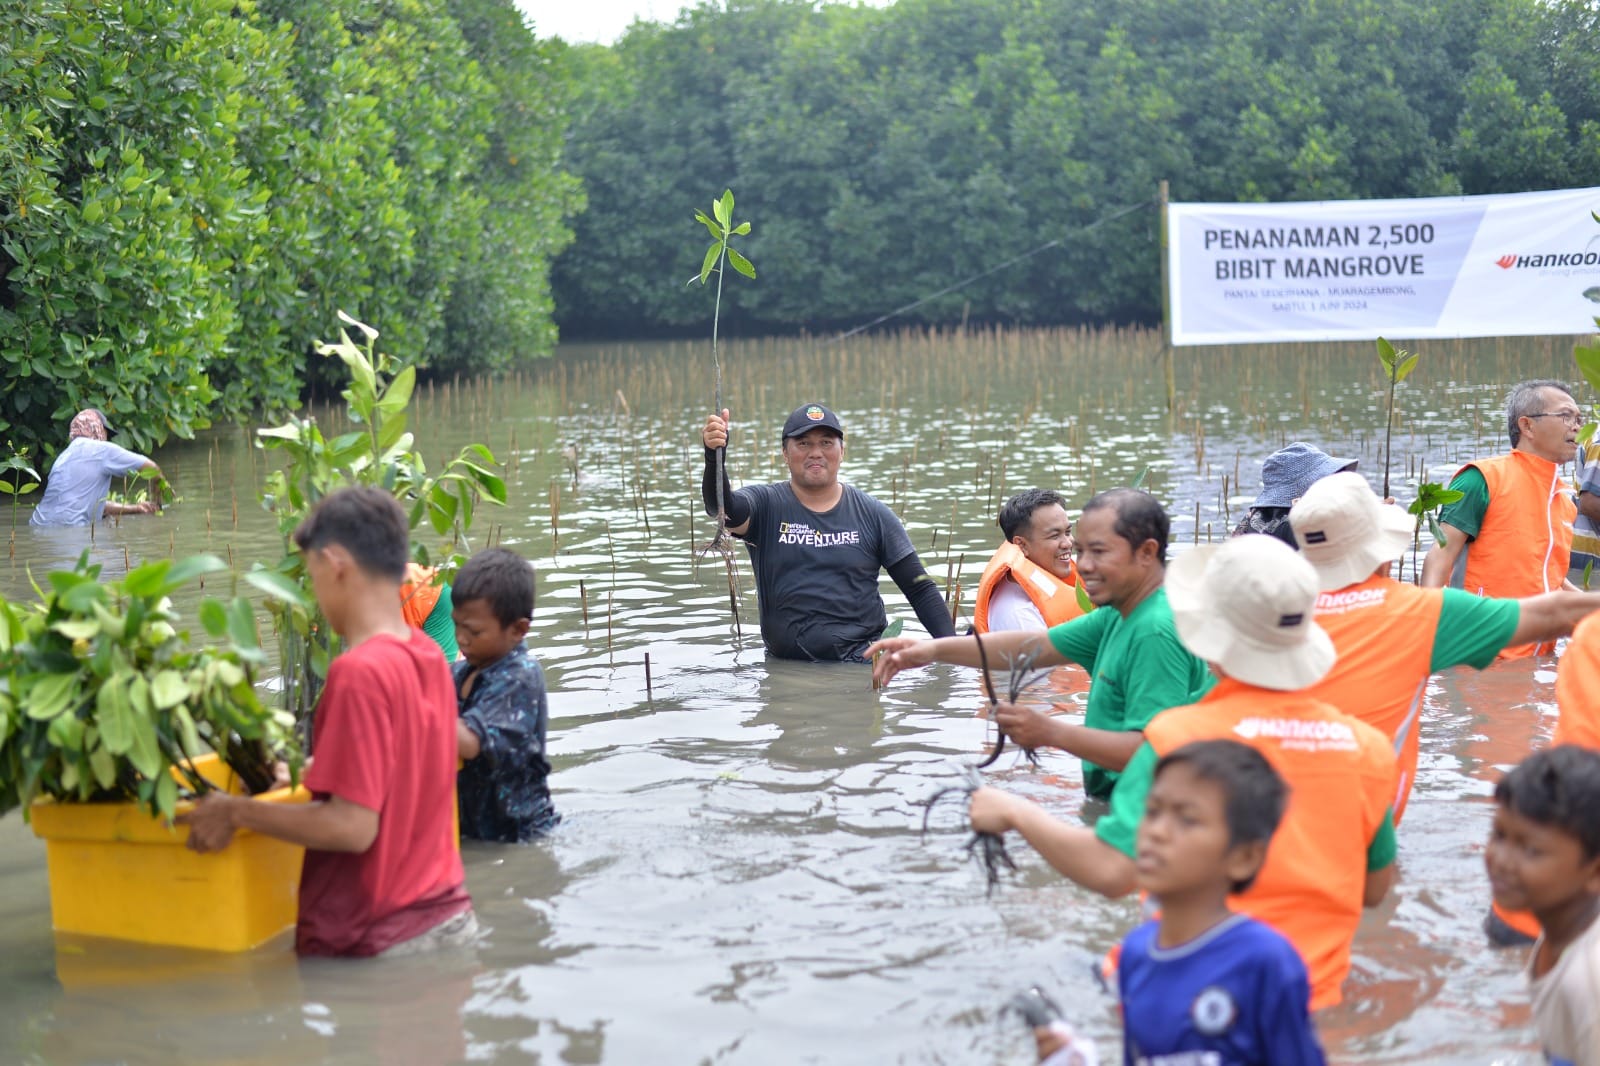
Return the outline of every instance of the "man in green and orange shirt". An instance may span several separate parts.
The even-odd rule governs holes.
[[[1430,549],[1424,561],[1422,584],[1433,589],[1449,585],[1483,596],[1522,597],[1574,587],[1567,579],[1576,508],[1571,487],[1560,477],[1560,465],[1571,461],[1577,452],[1577,434],[1585,418],[1566,385],[1557,380],[1532,380],[1515,385],[1507,399],[1507,428],[1512,451],[1505,455],[1475,461],[1460,469],[1449,487],[1465,494],[1460,501],[1446,506],[1439,515],[1446,542]],[[1553,643],[1519,642],[1499,652],[1502,659],[1553,652]]]
[[[1136,866],[1136,832],[1159,757],[1193,740],[1237,739],[1261,752],[1290,786],[1288,807],[1254,886],[1229,901],[1233,908],[1273,926],[1296,946],[1310,972],[1312,1010],[1337,1004],[1362,908],[1377,905],[1391,885],[1395,843],[1389,806],[1394,793],[1395,764],[1388,740],[1377,730],[1303,691],[1328,671],[1334,660],[1333,644],[1312,619],[1318,584],[1312,566],[1281,541],[1264,535],[1248,535],[1186,553],[1170,565],[1165,586],[1179,637],[1221,680],[1200,702],[1162,712],[1144,728],[1145,742],[1128,763],[1112,796],[1110,813],[1092,829],[1065,824],[1028,800],[988,787],[973,793],[970,815],[974,830],[999,833],[1015,828],[1060,874],[1113,898],[1132,891]]]
[[[1600,606],[1600,594],[1560,591],[1513,599],[1490,598],[1455,589],[1420,588],[1394,580],[1389,571],[1413,540],[1415,521],[1396,505],[1383,503],[1358,473],[1338,473],[1315,484],[1293,507],[1288,516],[1305,558],[1316,569],[1321,589],[1316,608],[1317,621],[1332,639],[1339,657],[1326,677],[1307,691],[1378,728],[1391,739],[1399,770],[1394,809],[1397,824],[1403,817],[1419,759],[1418,724],[1425,682],[1433,673],[1463,664],[1482,670],[1506,647],[1555,640]]]

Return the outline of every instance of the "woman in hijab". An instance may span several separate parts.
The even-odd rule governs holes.
[[[109,427],[102,412],[92,408],[79,411],[69,425],[69,445],[57,458],[49,474],[43,495],[30,520],[33,526],[79,525],[90,524],[107,515],[151,514],[160,509],[154,500],[138,504],[120,504],[105,501],[112,477],[150,470],[160,477],[160,470],[152,460],[108,442]]]

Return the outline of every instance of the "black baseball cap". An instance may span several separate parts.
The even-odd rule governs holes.
[[[806,403],[795,409],[785,422],[782,437],[785,440],[802,435],[814,428],[820,427],[832,430],[842,438],[845,434],[836,416],[830,409],[819,403]]]

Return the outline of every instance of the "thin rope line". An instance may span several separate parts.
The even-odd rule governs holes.
[[[1071,235],[1089,232],[1105,223],[1112,221],[1154,204],[1155,199],[1130,205],[1032,249],[1011,258],[991,268],[945,287],[929,295],[887,313],[865,324],[833,337],[824,343],[836,343],[917,308],[926,303],[957,290],[1061,244]]]

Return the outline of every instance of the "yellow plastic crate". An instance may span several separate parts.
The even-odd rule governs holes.
[[[41,802],[31,809],[32,830],[46,842],[53,928],[57,931],[144,943],[227,952],[249,951],[294,926],[304,848],[247,831],[238,832],[227,849],[202,856],[186,849],[187,827],[166,825],[130,804],[77,804]],[[194,764],[204,777],[230,792],[242,791],[230,770],[212,755]],[[306,789],[278,789],[255,798],[268,802],[307,802],[310,797]]]

